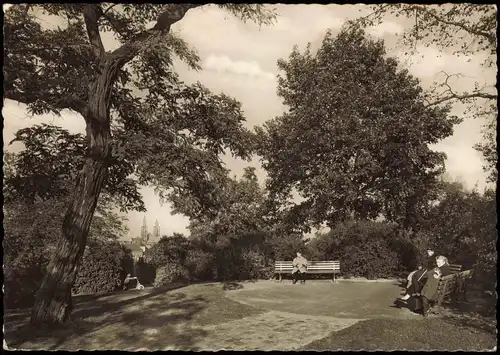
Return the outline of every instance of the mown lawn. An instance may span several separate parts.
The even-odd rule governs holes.
[[[315,285],[291,287],[280,285],[238,283],[228,284],[212,283],[167,288],[75,297],[76,307],[70,322],[60,329],[50,330],[34,330],[27,326],[30,311],[7,312],[4,316],[6,342],[9,348],[21,349],[72,350],[173,350],[217,350],[221,349],[242,350],[337,350],[395,350],[399,349],[416,350],[479,350],[492,349],[496,344],[495,326],[475,319],[450,317],[425,319],[418,317],[391,318],[392,310],[381,318],[372,317],[373,307],[361,308],[357,315],[362,313],[368,317],[350,317],[344,309],[361,303],[360,285],[344,286]],[[368,284],[364,294],[368,301],[387,295],[386,286]],[[248,305],[237,302],[238,298],[254,299],[257,304]],[[349,293],[357,294],[359,298],[351,297],[351,303],[347,303]],[[299,300],[309,299],[299,307],[295,298]],[[324,315],[318,314],[318,307],[325,309]],[[336,303],[335,299],[347,299]]]
[[[205,326],[210,326],[258,314],[264,312],[254,307],[246,306],[226,298],[222,284],[201,284],[171,289],[147,289],[143,291],[131,291],[99,296],[89,296],[75,297],[76,308],[71,321],[61,329],[51,330],[33,330],[27,325],[29,318],[29,311],[7,314],[5,318],[5,338],[8,347],[17,349],[78,350],[112,349],[129,350],[143,348],[154,350],[167,348],[186,349],[196,348],[195,344],[206,336]]]
[[[411,320],[395,319],[372,319],[359,322],[348,328],[332,333],[327,337],[307,345],[301,350],[383,350],[387,351],[396,350],[406,350],[479,351],[491,350],[497,345],[496,328],[468,320],[459,320],[452,318],[432,318],[430,319]]]

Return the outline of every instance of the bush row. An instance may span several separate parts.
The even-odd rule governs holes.
[[[123,281],[127,273],[131,273],[133,265],[131,254],[117,242],[95,242],[88,245],[83,256],[72,292],[76,294],[88,294],[114,291],[122,288]],[[38,245],[34,240],[33,244],[27,243],[25,247],[17,252],[12,259],[4,264],[4,283],[5,287],[4,308],[21,308],[30,307],[34,302],[36,294],[41,284],[52,251],[45,246]]]
[[[240,238],[228,238],[212,244],[208,243],[202,239],[188,239],[180,236],[168,237],[163,237],[159,242],[146,252],[144,260],[145,264],[156,269],[155,286],[162,286],[168,283],[183,281],[221,281],[259,279],[266,279],[271,277],[273,273],[273,262],[275,258],[272,244],[254,236],[247,235]],[[295,248],[288,248],[291,256]]]
[[[164,238],[147,253],[147,262],[151,264],[158,270],[155,285],[163,285],[170,282],[183,281],[235,280],[266,279],[273,276],[274,260],[292,260],[295,256],[296,251],[301,251],[308,260],[341,260],[341,276],[346,277],[365,277],[369,279],[403,277],[416,268],[425,253],[427,246],[433,247],[437,253],[447,256],[452,263],[462,263],[463,267],[476,269],[478,278],[490,280],[495,276],[496,255],[489,253],[460,253],[460,239],[444,245],[427,233],[403,233],[393,224],[369,221],[347,221],[336,225],[330,232],[320,235],[305,244],[296,243],[286,238],[260,241],[256,244],[243,244],[236,239],[219,245],[213,248],[203,248],[203,244],[184,238]]]

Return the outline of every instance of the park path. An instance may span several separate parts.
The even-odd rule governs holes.
[[[274,311],[270,311],[252,317],[248,317],[217,325],[203,327],[206,336],[192,345],[197,349],[210,351],[225,350],[296,350],[313,341],[321,339],[334,331],[338,331],[357,323],[361,319],[351,319],[322,316],[313,316]],[[175,347],[168,347],[163,350],[175,350]]]

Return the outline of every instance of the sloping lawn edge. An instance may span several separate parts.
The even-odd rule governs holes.
[[[300,350],[328,350],[332,351],[339,350],[364,350],[368,351],[381,350],[385,351],[404,350],[415,351],[419,350],[464,351],[492,351],[496,346],[497,342],[496,329],[485,329],[477,326],[472,323],[468,324],[457,322],[452,318],[447,317],[443,318],[434,318],[410,320],[398,319],[373,319],[361,321],[350,327],[333,333],[322,339],[308,344]]]

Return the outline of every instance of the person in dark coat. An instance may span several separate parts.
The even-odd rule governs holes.
[[[404,296],[398,299],[402,301],[407,301],[411,296],[415,296],[419,294],[426,280],[428,271],[432,270],[436,265],[435,253],[433,249],[428,248],[425,256],[420,259],[418,269],[412,272],[408,277],[408,283],[406,287],[406,291]]]
[[[446,276],[451,275],[451,269],[449,265],[448,260],[446,257],[439,255],[436,260],[437,267],[432,270],[429,274],[427,278],[426,282],[421,291],[423,314],[425,317],[429,312],[430,308],[429,306],[430,302],[435,302],[437,299],[437,294],[439,282],[440,278]]]

